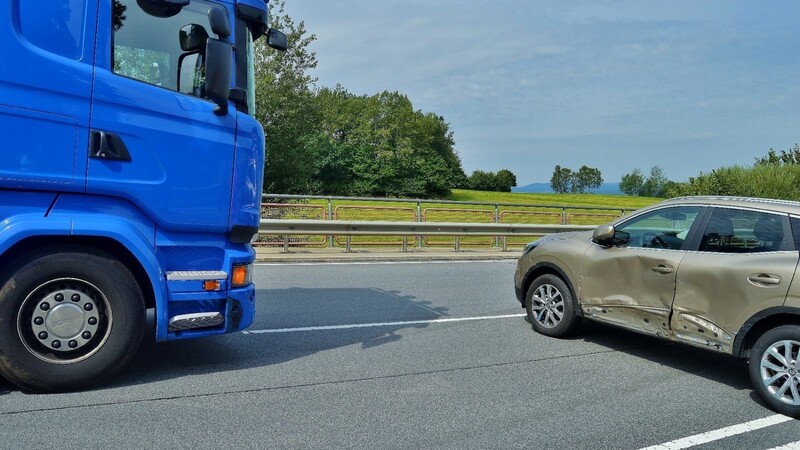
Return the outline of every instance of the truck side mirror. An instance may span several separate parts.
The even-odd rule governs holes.
[[[209,23],[213,33],[217,34],[220,39],[227,39],[231,34],[231,29],[227,14],[223,9],[215,7],[210,7],[208,13]]]
[[[196,24],[187,24],[179,29],[179,40],[181,48],[183,52],[199,52],[205,48],[206,40],[210,37],[203,26]]]
[[[181,11],[183,7],[189,5],[190,0],[137,0],[137,3],[141,9],[151,16],[162,18],[168,18],[176,15]]]
[[[206,96],[219,106],[213,112],[218,115],[228,115],[228,99],[230,91],[232,64],[232,44],[219,39],[209,38],[206,43]]]
[[[287,36],[282,32],[278,30],[270,28],[267,33],[267,42],[268,46],[277,50],[282,51],[287,51],[288,45]]]

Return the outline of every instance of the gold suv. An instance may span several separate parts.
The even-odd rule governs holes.
[[[800,246],[800,203],[765,199],[718,197],[686,197],[664,201],[591,231],[550,235],[530,243],[519,260],[515,276],[516,296],[525,309],[534,331],[559,338],[570,333],[582,318],[608,323],[642,333],[748,359],[750,376],[755,389],[763,400],[778,412],[800,419],[800,280],[796,280]]]

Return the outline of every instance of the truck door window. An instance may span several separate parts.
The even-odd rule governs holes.
[[[113,36],[112,69],[114,73],[143,82],[191,95],[201,97],[204,93],[204,43],[188,51],[184,50],[181,45],[181,31],[191,24],[209,31],[208,11],[212,4],[196,0],[184,7],[175,15],[168,17],[158,17],[150,14],[142,9],[136,0],[113,0],[112,19]]]
[[[29,42],[47,51],[75,60],[81,59],[83,52],[83,33],[86,11],[86,0],[64,0],[57,2],[39,2],[28,0],[16,0],[15,4],[19,15],[19,25],[21,33]]]

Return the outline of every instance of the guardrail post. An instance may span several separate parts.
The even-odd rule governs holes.
[[[416,206],[416,211],[417,209],[416,217],[416,221],[418,222],[422,222],[422,216],[421,201],[417,199]],[[421,249],[423,246],[423,237],[422,235],[418,235],[417,237],[416,235],[417,243],[417,248]]]
[[[503,236],[502,239],[502,251],[504,252],[508,252],[507,243],[508,236]]]
[[[330,196],[327,200],[327,206],[328,220],[333,220],[332,198]],[[329,242],[328,246],[330,248],[334,247],[334,241],[335,237],[333,235],[329,235],[328,238]]]
[[[455,247],[454,251],[456,252],[460,252],[460,236],[456,235],[455,238]]]
[[[283,248],[283,252],[281,253],[290,253],[289,250],[289,237],[288,235],[284,235]]]
[[[562,216],[561,223],[562,225],[566,225],[567,223],[567,216],[566,207],[562,207]]]
[[[494,221],[495,224],[499,223],[499,204],[495,204]],[[499,237],[495,236],[494,245],[496,248],[499,244]]]
[[[408,252],[408,236],[403,236],[402,248],[402,252]]]

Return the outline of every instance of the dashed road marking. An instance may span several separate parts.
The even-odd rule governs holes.
[[[775,447],[768,450],[800,450],[800,441],[795,441],[797,442],[790,443],[777,447]]]
[[[672,441],[644,448],[640,450],[676,450],[688,448],[726,438],[732,436],[749,432],[793,420],[792,418],[784,415],[777,414],[763,418],[702,433]]]
[[[516,264],[517,259],[487,259],[485,260],[478,259],[474,260],[444,260],[422,261],[418,260],[414,261],[352,261],[348,262],[338,261],[323,262],[321,261],[291,262],[260,262],[253,264],[257,266],[284,266],[288,265],[295,266],[312,266],[323,265],[327,266],[346,265],[394,265],[403,264],[407,265],[414,264],[463,264],[486,263],[501,263]]]
[[[404,321],[373,323],[324,326],[290,328],[274,329],[250,330],[241,331],[244,334],[288,333],[293,332],[339,330],[375,327],[398,326],[404,326],[426,324],[434,324],[471,321],[492,320],[523,317],[526,314],[516,314],[452,318],[424,320]]]

